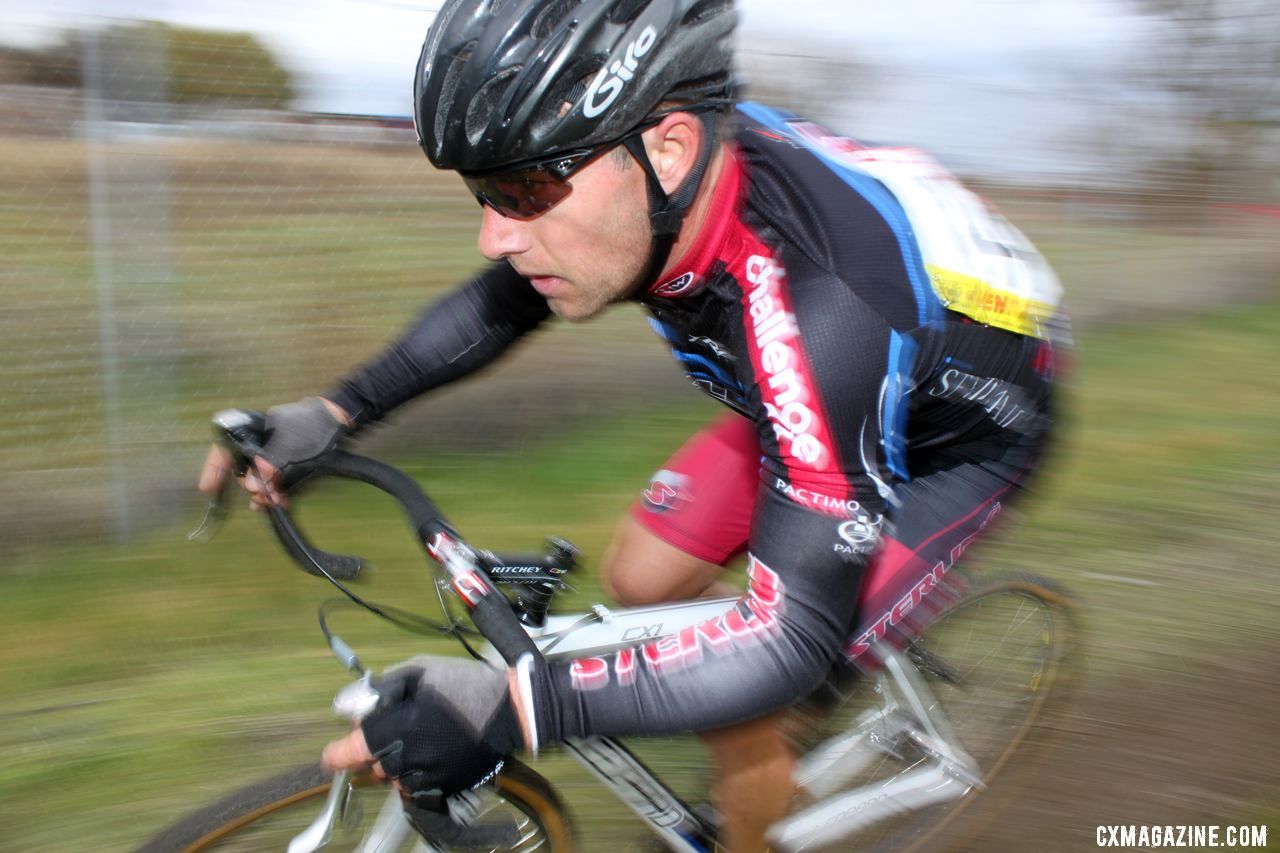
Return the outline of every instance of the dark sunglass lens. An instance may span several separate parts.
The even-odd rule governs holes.
[[[541,169],[530,169],[525,171],[476,176],[464,176],[465,184],[482,204],[487,204],[505,216],[517,219],[531,219],[551,208],[570,194],[571,186],[565,181]]]

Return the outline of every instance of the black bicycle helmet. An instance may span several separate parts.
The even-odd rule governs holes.
[[[737,18],[731,0],[448,0],[436,17],[423,46],[415,81],[415,121],[422,148],[437,168],[479,172],[619,140],[643,122],[663,100],[674,98],[691,105],[728,103],[734,94],[731,35]]]

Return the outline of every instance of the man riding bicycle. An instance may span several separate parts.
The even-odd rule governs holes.
[[[1057,280],[1022,235],[988,210],[933,160],[911,149],[865,147],[786,114],[736,99],[731,40],[736,14],[729,0],[448,0],[427,34],[415,81],[415,119],[422,147],[435,167],[457,171],[483,208],[478,248],[493,264],[426,311],[390,349],[325,395],[270,410],[265,452],[244,482],[259,505],[282,500],[277,490],[291,471],[416,396],[481,368],[552,314],[583,321],[622,301],[640,301],[693,382],[733,410],[690,440],[654,479],[616,533],[601,569],[605,590],[628,606],[695,597],[712,591],[725,564],[747,554],[749,590],[724,616],[682,636],[564,665],[536,661],[503,674],[473,662],[421,661],[392,675],[400,699],[325,751],[330,767],[379,766],[411,796],[448,794],[484,780],[505,755],[577,736],[701,732],[715,756],[722,843],[732,851],[762,850],[766,829],[787,811],[793,756],[778,726],[781,710],[812,693],[848,641],[863,577],[871,560],[892,567],[889,577],[917,577],[941,561],[950,565],[1033,471],[1046,440],[1056,344],[1062,339]],[[219,490],[231,465],[224,451],[212,451],[200,487]]]

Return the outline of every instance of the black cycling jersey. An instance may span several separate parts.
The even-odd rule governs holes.
[[[749,591],[726,615],[682,634],[612,655],[552,666],[549,696],[535,723],[545,743],[567,736],[661,733],[709,729],[758,716],[802,697],[817,684],[857,623],[855,608],[866,563],[889,542],[921,549],[947,531],[968,531],[963,521],[1030,471],[1047,431],[1056,281],[1017,232],[987,214],[932,161],[906,149],[867,149],[759,105],[746,104],[699,235],[681,260],[640,298],[692,382],[754,423],[760,439],[761,478],[749,540]],[[540,296],[505,263],[498,263],[428,311],[388,353],[347,380],[331,397],[362,424],[409,398],[481,367],[549,314]]]

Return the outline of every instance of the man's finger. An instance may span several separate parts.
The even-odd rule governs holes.
[[[329,743],[324,749],[322,755],[322,765],[329,770],[359,770],[370,766],[374,760],[361,729],[357,727],[345,738]]]
[[[264,486],[262,482],[254,471],[250,468],[239,480],[240,486],[249,494],[249,508],[253,511],[259,512],[265,510],[269,504],[268,498],[263,494]]]
[[[266,482],[270,483],[275,481],[279,472],[277,468],[271,463],[262,457],[257,457],[254,461],[255,466],[258,470],[262,479]]]
[[[233,469],[232,455],[227,449],[214,444],[210,449],[202,468],[198,482],[198,491],[213,496],[220,494],[225,487]]]
[[[276,485],[277,470],[267,462],[259,458],[255,462],[254,468],[246,473],[246,489],[250,492],[253,502],[263,507],[273,505],[283,507],[287,507],[287,501]]]

